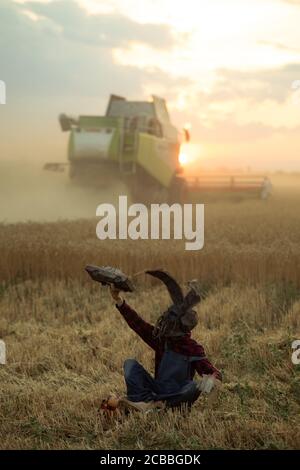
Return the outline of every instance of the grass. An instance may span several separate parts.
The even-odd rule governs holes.
[[[71,222],[1,224],[0,229],[0,337],[6,341],[8,363],[0,368],[0,417],[1,449],[27,448],[138,449],[294,449],[300,447],[300,368],[291,363],[291,341],[300,338],[300,240],[299,194],[281,193],[268,202],[217,203],[206,206],[205,248],[199,252],[184,252],[183,242],[164,242],[98,241],[95,234],[96,221],[79,220]],[[162,266],[170,271],[182,282],[197,276],[207,291],[207,297],[199,307],[199,324],[192,335],[205,346],[207,354],[224,375],[224,383],[217,401],[210,406],[204,397],[198,400],[188,417],[177,413],[134,414],[117,420],[104,418],[97,411],[102,398],[112,392],[123,393],[122,365],[125,358],[134,356],[153,372],[153,356],[151,351],[127,326],[113,305],[105,289],[91,282],[83,269],[87,263],[116,265],[131,274],[147,268]],[[136,278],[137,290],[126,298],[145,318],[152,322],[168,303],[167,292],[158,284],[142,276]]]

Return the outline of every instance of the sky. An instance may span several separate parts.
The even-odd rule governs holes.
[[[173,121],[179,129],[189,122],[191,126],[190,160],[199,167],[265,170],[300,170],[300,0],[173,0],[68,0],[54,1],[0,0],[0,79],[6,83],[6,105],[0,105],[0,159],[47,161],[63,161],[66,157],[67,135],[60,132],[57,117],[61,111],[71,115],[86,114],[104,114],[110,92],[130,99],[143,100],[154,94],[165,97]]]

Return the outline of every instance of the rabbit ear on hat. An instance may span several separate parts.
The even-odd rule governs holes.
[[[166,286],[173,302],[176,305],[182,304],[184,302],[184,298],[182,290],[178,283],[175,280],[168,272],[161,270],[147,270],[146,273],[161,280]]]
[[[188,310],[196,306],[201,300],[201,299],[200,295],[196,293],[193,289],[191,289],[186,296],[183,303],[183,308],[184,310]]]
[[[196,305],[202,300],[202,298],[199,285],[197,280],[192,280],[194,281],[189,281],[188,286],[189,284],[190,290],[185,297],[183,302],[183,306],[184,310],[188,310],[193,308]]]

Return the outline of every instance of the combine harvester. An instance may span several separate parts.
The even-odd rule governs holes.
[[[91,184],[112,190],[116,187],[116,183],[124,182],[133,201],[148,203],[155,202],[185,202],[196,199],[201,202],[211,197],[221,199],[228,196],[236,198],[246,197],[267,198],[272,185],[266,177],[258,175],[226,175],[204,174],[197,178],[188,178],[184,176],[183,167],[180,162],[180,146],[190,141],[189,131],[184,128],[180,133],[171,123],[165,100],[152,95],[152,101],[128,101],[122,97],[111,94],[105,116],[81,116],[74,118],[61,114],[59,118],[62,131],[70,131],[68,150],[68,163],[46,163],[44,169],[62,172],[68,164],[70,179],[79,184]]]

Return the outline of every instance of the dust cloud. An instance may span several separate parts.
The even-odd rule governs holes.
[[[88,218],[95,217],[96,209],[99,203],[107,202],[116,203],[119,194],[125,194],[126,188],[120,184],[110,188],[100,188],[77,185],[70,180],[67,167],[64,172],[52,172],[43,170],[43,163],[0,161],[0,222],[11,223],[17,222],[34,221],[44,222],[65,219]]]
[[[96,209],[99,204],[107,202],[118,205],[118,197],[122,194],[127,194],[130,202],[130,192],[128,187],[117,181],[112,186],[98,187],[92,184],[80,185],[70,180],[67,166],[64,172],[55,172],[43,170],[44,162],[0,161],[0,222],[9,223],[33,221],[44,222],[61,220],[65,219],[92,218],[96,217]],[[296,197],[300,199],[300,173],[278,173],[268,174],[273,184],[272,199],[282,200],[287,198],[292,199]]]

